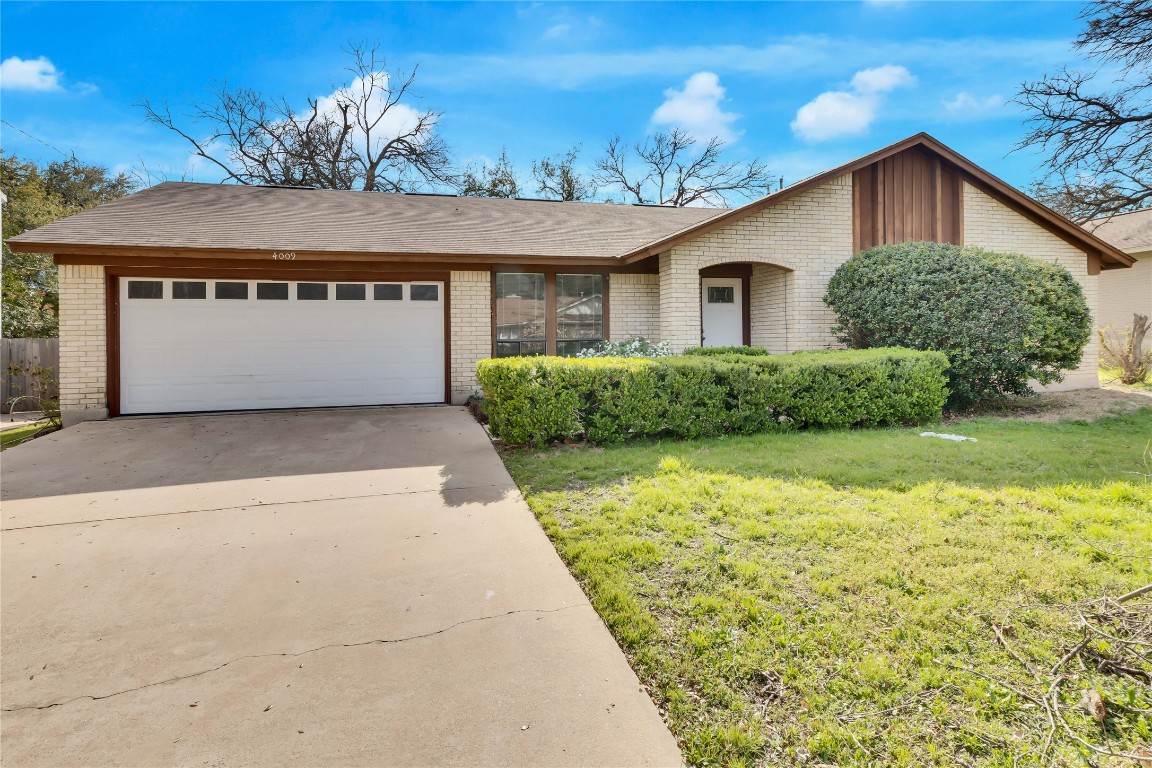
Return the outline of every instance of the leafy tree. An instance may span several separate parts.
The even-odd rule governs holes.
[[[3,213],[3,265],[0,289],[3,295],[3,336],[13,338],[43,338],[56,336],[58,331],[58,300],[57,271],[50,255],[17,253],[8,248],[8,238],[94,206],[123,196],[132,190],[133,182],[123,172],[112,176],[106,168],[82,163],[75,157],[41,166],[17,156],[0,152],[0,186],[6,197]]]
[[[1086,72],[1065,68],[1038,81],[1024,83],[1015,101],[1032,113],[1027,120],[1030,130],[1018,147],[1040,148],[1046,155],[1043,166],[1047,174],[1032,190],[1039,199],[1070,218],[1080,222],[1146,206],[1152,202],[1152,0],[1103,0],[1089,4],[1080,15],[1086,26],[1073,45],[1101,66],[1096,71]]]
[[[565,201],[583,201],[591,199],[597,191],[595,183],[589,178],[583,176],[576,170],[575,165],[579,152],[579,147],[575,146],[562,155],[542,158],[533,162],[532,170],[533,176],[537,183],[537,192],[547,198]]]
[[[1091,331],[1091,316],[1080,286],[1066,269],[1053,262],[950,244],[911,242],[876,247],[857,254],[838,268],[829,283],[825,300],[839,318],[835,330],[842,341],[855,348],[896,346],[945,352],[949,356],[950,407],[961,407],[992,397],[1028,394],[1030,379],[1046,385],[1062,379],[1063,371],[1076,368]]]
[[[519,197],[519,187],[513,165],[507,154],[506,149],[502,149],[497,161],[490,165],[486,163],[480,170],[470,167],[465,170],[461,177],[459,185],[460,195],[474,197],[513,198]]]
[[[194,104],[189,123],[180,126],[168,106],[146,100],[141,104],[147,119],[185,138],[197,155],[220,169],[228,180],[243,184],[285,185],[392,192],[403,192],[429,184],[453,183],[449,151],[436,131],[440,114],[434,111],[418,111],[400,102],[409,95],[417,71],[388,73],[377,49],[359,45],[350,47],[352,82],[325,98],[307,98],[307,108],[298,113],[285,97],[274,98],[254,89],[220,87],[209,104]]]
[[[617,190],[625,201],[672,206],[707,204],[727,207],[730,196],[753,198],[765,195],[772,180],[766,166],[757,160],[746,163],[723,160],[724,142],[714,137],[698,150],[696,138],[681,128],[674,128],[670,133],[659,132],[630,148],[625,146],[619,136],[613,137],[607,144],[604,155],[597,161],[594,182],[600,186]]]

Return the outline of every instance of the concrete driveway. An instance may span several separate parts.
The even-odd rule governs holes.
[[[86,423],[2,454],[2,679],[2,748],[5,765],[268,766],[439,765],[680,765],[677,747],[623,656],[533,518],[481,429],[462,408],[434,407],[217,415]]]

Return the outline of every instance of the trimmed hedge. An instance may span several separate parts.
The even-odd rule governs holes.
[[[771,354],[765,349],[760,347],[744,346],[728,346],[724,347],[696,347],[685,349],[681,354],[689,356],[722,356],[726,355],[765,356]]]
[[[612,443],[635,437],[669,436],[690,439],[730,433],[741,434],[805,428],[839,428],[925,421],[940,417],[947,395],[945,371],[949,363],[942,353],[882,349],[806,352],[778,355],[677,356],[657,359],[525,357],[482,360],[477,367],[492,434],[505,443],[542,445],[556,439],[583,438],[596,443]]]

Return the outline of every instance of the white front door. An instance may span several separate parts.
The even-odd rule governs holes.
[[[741,278],[701,278],[701,296],[702,346],[706,347],[743,346],[743,303]]]
[[[440,282],[330,281],[308,282],[127,277],[120,280],[120,412],[125,414],[444,402],[445,393],[444,285]]]

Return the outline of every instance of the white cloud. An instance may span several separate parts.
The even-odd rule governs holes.
[[[821,94],[798,110],[795,120],[790,124],[794,135],[808,142],[818,142],[840,137],[862,134],[871,125],[883,103],[883,95],[895,89],[915,85],[916,79],[905,67],[892,65],[884,66],[858,71],[851,80],[852,91],[829,91]]]
[[[59,82],[60,73],[49,59],[43,56],[33,59],[24,59],[14,56],[0,62],[0,88],[42,91],[55,91],[62,90]]]
[[[982,98],[977,97],[967,92],[959,92],[952,100],[944,103],[945,108],[950,112],[970,113],[975,112],[984,112],[994,110],[1004,105],[1005,101],[1003,97],[997,94]]]
[[[572,32],[572,25],[568,23],[557,23],[547,28],[542,35],[542,39],[547,40],[555,40],[567,37]]]
[[[715,137],[727,142],[736,137],[731,126],[738,118],[738,114],[723,111],[720,106],[726,91],[720,84],[718,75],[711,72],[698,72],[687,79],[682,90],[670,88],[664,92],[666,100],[653,112],[652,124],[682,127],[694,136],[706,140]]]
[[[385,113],[379,123],[372,127],[373,149],[377,149],[389,141],[414,129],[423,113],[402,103],[394,103]],[[372,84],[366,78],[358,77],[348,86],[339,88],[331,94],[317,100],[318,110],[323,114],[330,115],[338,121],[342,119],[339,108],[340,103],[360,104]],[[370,97],[364,107],[364,117],[373,118],[383,110],[388,98],[388,74],[380,71]],[[364,130],[358,126],[353,132],[353,140],[362,147],[365,139]],[[355,120],[354,115],[350,114],[350,119]]]
[[[885,65],[879,67],[863,70],[856,73],[852,79],[851,86],[861,94],[872,94],[885,93],[897,88],[910,86],[915,84],[916,80],[904,66]]]

